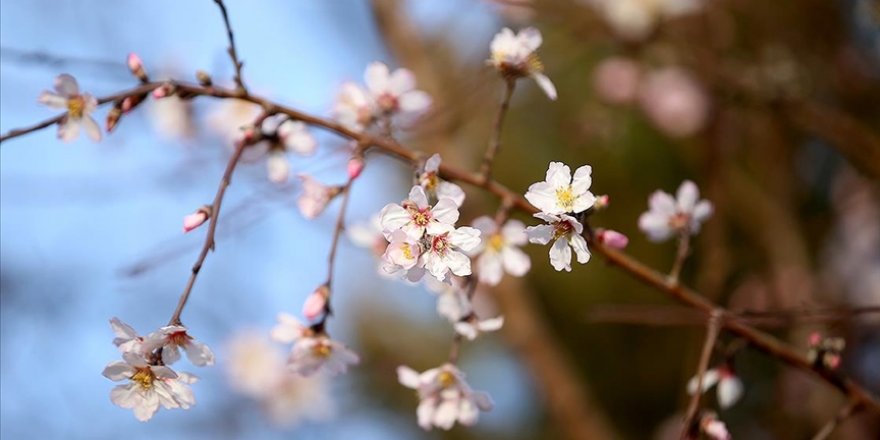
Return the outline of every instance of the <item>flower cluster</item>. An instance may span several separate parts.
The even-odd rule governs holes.
[[[278,342],[292,344],[287,363],[288,369],[303,376],[310,376],[322,370],[332,376],[347,373],[348,366],[359,363],[359,357],[353,352],[340,342],[333,340],[323,331],[305,325],[288,313],[279,313],[278,318],[278,323],[271,332],[272,339]]]
[[[420,115],[430,107],[432,100],[428,94],[416,88],[415,77],[410,70],[403,68],[392,71],[382,62],[373,62],[367,68],[364,75],[366,89],[352,82],[347,82],[342,85],[333,108],[333,117],[351,131],[362,131],[383,120],[389,122],[392,117],[407,119]]]
[[[524,196],[530,203],[541,211],[533,216],[546,222],[546,224],[527,227],[527,234],[530,242],[544,245],[554,241],[549,253],[552,266],[558,271],[571,271],[572,248],[577,256],[577,261],[582,264],[588,263],[590,256],[586,241],[582,235],[583,226],[575,216],[594,206],[597,199],[589,190],[592,183],[591,167],[587,165],[578,168],[573,177],[569,167],[560,162],[551,162],[544,181],[532,184]]]
[[[708,369],[703,376],[702,385],[698,390],[699,382],[699,378],[695,376],[689,380],[687,387],[688,393],[692,395],[698,392],[703,393],[712,387],[717,385],[717,400],[719,405],[723,410],[735,404],[741,398],[744,388],[742,382],[735,374],[733,370],[730,366],[725,364],[716,368]]]
[[[479,415],[479,411],[490,411],[494,405],[490,397],[485,393],[472,390],[465,380],[464,374],[454,365],[448,363],[419,373],[406,366],[400,366],[397,370],[399,382],[406,387],[416,390],[420,401],[417,410],[418,425],[428,431],[434,426],[448,431],[457,422],[466,426],[471,426],[477,422]]]
[[[204,344],[197,341],[189,335],[186,328],[180,325],[171,325],[163,327],[147,336],[139,336],[133,328],[114,317],[110,322],[116,337],[113,342],[121,352],[123,360],[111,362],[103,371],[103,375],[112,381],[129,381],[125,384],[117,385],[110,393],[111,402],[123,408],[132,409],[137,419],[141,421],[148,421],[158,410],[160,405],[168,409],[180,408],[187,409],[196,404],[190,385],[199,379],[192,374],[174,371],[169,366],[180,359],[182,349],[191,363],[197,366],[209,366],[214,364],[214,353]]]
[[[807,356],[808,360],[816,366],[831,370],[837,369],[840,365],[841,361],[841,355],[846,345],[846,341],[842,338],[836,337],[823,337],[819,332],[812,332],[809,337],[809,348]]]

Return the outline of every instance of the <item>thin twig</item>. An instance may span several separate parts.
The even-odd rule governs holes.
[[[687,408],[686,414],[682,428],[681,438],[686,439],[691,438],[702,392],[704,377],[709,365],[709,361],[719,333],[721,325],[721,310],[716,310],[710,315],[707,326],[707,331],[698,366],[697,375],[697,387],[691,398]]]
[[[342,200],[335,225],[332,241],[328,258],[328,272],[326,284],[329,287],[332,281],[338,245],[340,237],[345,228],[344,225],[344,219],[348,203],[350,197],[351,187],[354,180],[351,178],[341,190]]]
[[[679,234],[677,251],[674,263],[669,275],[670,280],[676,283],[678,282],[680,273],[689,253],[690,237],[690,231],[684,228]]]
[[[235,43],[234,36],[225,5],[222,0],[214,0],[214,1],[220,9],[224,22],[229,42],[229,46],[227,50],[233,64],[235,72],[234,80],[239,91],[245,93],[247,92],[242,77],[242,72],[243,62],[241,62],[238,56]]]
[[[850,402],[840,409],[840,410],[835,417],[830,420],[812,437],[812,440],[824,440],[828,438],[839,425],[855,414],[860,411],[861,407],[854,402]]]
[[[501,135],[504,118],[507,112],[515,87],[515,78],[505,78],[505,89],[503,97],[493,123],[492,133],[490,139],[481,167],[480,173],[484,181],[488,181],[491,177],[492,165],[501,145]]]
[[[448,363],[452,364],[456,364],[459,356],[461,346],[464,339],[462,335],[456,331],[450,350],[448,358]],[[472,301],[478,282],[478,278],[476,274],[472,274],[466,278],[466,284],[465,288],[467,289],[466,294],[468,301]]]
[[[246,147],[252,143],[254,139],[246,138],[237,142],[235,149],[227,164],[211,206],[211,215],[209,225],[201,251],[191,270],[191,274],[185,288],[180,297],[177,305],[169,321],[169,325],[181,325],[180,316],[187,302],[202,266],[209,252],[214,250],[216,229],[225,192],[231,181],[232,175]],[[268,114],[262,113],[255,121],[253,125],[259,127]]]
[[[586,322],[598,324],[608,323],[644,326],[705,326],[705,314],[691,308],[679,306],[612,304],[592,306],[586,313]],[[784,327],[799,324],[813,324],[843,321],[864,315],[880,314],[880,306],[866,306],[854,308],[830,308],[753,311],[748,310],[738,311],[728,311],[729,319],[735,319],[753,326],[768,327]]]

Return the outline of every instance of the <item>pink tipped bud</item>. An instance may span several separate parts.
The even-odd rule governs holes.
[[[210,75],[206,72],[202,70],[198,70],[196,73],[196,77],[199,84],[205,87],[212,87],[212,79]]]
[[[197,228],[206,222],[210,218],[211,214],[211,208],[207,206],[203,206],[191,214],[184,217],[183,232],[186,233],[191,231]]]
[[[595,236],[598,242],[614,249],[624,249],[628,244],[628,237],[622,233],[612,230],[600,229]]]
[[[808,339],[810,346],[814,347],[818,347],[821,344],[822,338],[820,333],[816,331],[814,331],[809,335],[809,339]]]
[[[363,158],[356,156],[351,158],[348,162],[347,167],[348,175],[350,179],[354,179],[358,177],[361,173],[365,165]]]
[[[149,80],[144,68],[143,63],[141,59],[137,54],[133,53],[129,53],[127,60],[128,69],[129,68],[133,75],[143,82],[148,82]]]
[[[833,370],[837,369],[840,365],[841,361],[841,355],[834,353],[826,353],[823,360],[824,360],[825,365],[828,369]]]
[[[307,320],[312,321],[322,315],[326,311],[327,300],[329,296],[329,290],[326,285],[322,285],[311,294],[306,300],[303,306],[303,314]]]
[[[593,209],[597,210],[602,210],[608,207],[610,203],[610,197],[607,195],[599,195],[594,203]]]
[[[153,90],[152,95],[155,99],[159,99],[164,98],[173,94],[174,92],[174,88],[171,84],[165,83]]]

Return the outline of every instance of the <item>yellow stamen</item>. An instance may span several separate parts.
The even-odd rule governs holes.
[[[328,358],[332,352],[332,349],[329,344],[322,342],[318,342],[313,348],[313,354],[319,357]]]
[[[68,113],[69,117],[75,119],[79,119],[83,117],[85,106],[85,100],[80,96],[79,95],[68,98],[67,103]]]
[[[442,387],[447,388],[453,385],[457,382],[455,375],[448,371],[442,371],[438,376],[438,381]]]
[[[500,252],[503,247],[505,243],[504,239],[501,234],[493,234],[489,239],[488,244],[488,248],[496,252]]]
[[[573,204],[575,200],[575,196],[572,190],[571,186],[568,186],[564,188],[557,189],[556,192],[557,203],[563,208],[567,211],[573,211]]]
[[[152,386],[155,377],[150,368],[138,368],[137,371],[131,378],[132,381],[137,383],[145,390],[149,390]]]
[[[406,259],[410,260],[414,259],[414,255],[413,255],[411,247],[407,244],[405,243],[400,245],[400,247]]]

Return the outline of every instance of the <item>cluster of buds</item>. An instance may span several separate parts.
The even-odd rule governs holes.
[[[818,332],[812,332],[809,337],[809,350],[807,354],[808,361],[818,368],[824,368],[830,370],[835,370],[840,366],[841,360],[841,354],[845,347],[845,339],[837,337],[824,337]]]

